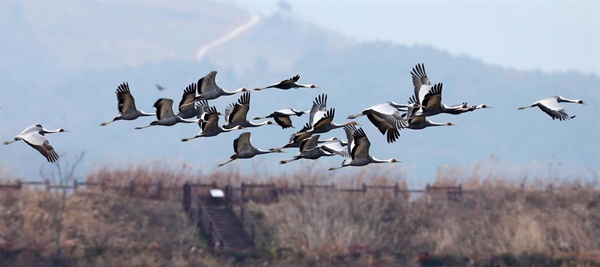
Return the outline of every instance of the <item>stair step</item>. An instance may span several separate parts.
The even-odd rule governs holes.
[[[223,206],[213,206],[208,203],[203,202],[205,206],[207,215],[209,216],[216,226],[216,230],[219,232],[225,243],[230,249],[243,250],[255,250],[254,240],[246,232],[242,223],[232,210],[224,208]]]

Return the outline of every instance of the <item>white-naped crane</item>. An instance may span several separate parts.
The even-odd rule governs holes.
[[[226,129],[231,129],[240,126],[244,128],[257,127],[265,125],[273,125],[273,122],[269,120],[258,123],[254,123],[247,120],[247,114],[250,108],[250,92],[244,92],[240,97],[237,103],[233,103],[228,106],[225,111],[225,116],[226,124],[222,127]]]
[[[425,95],[432,89],[431,83],[427,76],[424,65],[423,63],[419,63],[410,71],[413,83],[414,89],[414,96],[416,100],[415,102],[421,104],[423,100]]]
[[[329,156],[340,155],[346,157],[348,156],[346,149],[343,146],[341,141],[336,138],[319,143],[320,135],[314,135],[309,138],[302,140],[299,147],[299,153],[291,159],[278,161],[280,164],[284,164],[295,161],[301,159],[308,159],[315,160],[321,157],[325,156]]]
[[[429,92],[425,95],[421,101],[419,109],[415,112],[414,116],[432,116],[437,115],[442,113],[451,114],[460,114],[469,111],[467,106],[466,108],[464,104],[462,104],[451,106],[446,105],[442,103],[442,93],[443,83],[438,83],[433,85]]]
[[[335,109],[331,108],[327,110],[327,94],[322,94],[317,96],[313,102],[313,105],[310,112],[309,123],[311,129],[307,131],[314,133],[325,133],[329,131],[337,128],[341,128],[347,125],[360,125],[354,121],[350,121],[344,124],[340,124],[333,122],[335,114]]]
[[[215,136],[221,133],[227,132],[238,129],[242,129],[241,125],[230,129],[226,129],[219,125],[218,121],[221,114],[222,113],[218,112],[215,106],[209,106],[207,100],[201,100],[196,104],[198,112],[196,118],[204,120],[198,123],[201,129],[199,133],[194,136],[190,138],[185,138],[180,141],[185,142],[196,138],[203,137],[210,137]]]
[[[46,134],[62,132],[70,132],[62,128],[54,130],[50,130],[46,129],[40,124],[36,124],[30,126],[25,129],[19,134],[15,136],[13,140],[7,141],[2,144],[8,145],[20,140],[24,141],[27,144],[39,152],[46,158],[48,162],[55,162],[60,158],[56,152],[49,142],[44,136]]]
[[[258,149],[251,144],[250,136],[250,132],[244,132],[237,138],[233,142],[234,153],[227,162],[222,163],[218,165],[220,167],[224,165],[237,159],[245,159],[252,158],[257,155],[272,153],[281,153],[285,152],[278,148],[271,148],[267,150]]]
[[[198,115],[197,105],[195,105],[195,99],[197,87],[196,83],[192,83],[185,88],[183,92],[182,98],[179,104],[178,108],[179,112],[176,115],[186,119],[192,118]]]
[[[455,126],[457,125],[450,122],[439,123],[430,121],[426,116],[420,115],[416,116],[415,114],[418,108],[410,106],[406,113],[402,114],[402,117],[406,120],[408,124],[406,128],[416,130],[418,130],[433,126]],[[456,113],[452,113],[455,115],[460,114],[465,112],[469,112],[475,109],[475,106],[471,107],[468,107],[467,103],[463,103],[459,110],[458,108]],[[414,97],[412,97],[408,100],[409,104],[414,104]]]
[[[212,70],[205,76],[198,80],[197,84],[198,96],[195,97],[196,100],[210,100],[215,99],[221,96],[232,95],[237,93],[249,91],[243,87],[233,91],[226,91],[217,85],[216,80],[217,71]]]
[[[313,133],[308,131],[312,128],[310,126],[307,122],[301,130],[300,130],[296,133],[290,135],[289,142],[281,148],[290,148],[299,147],[302,140],[309,138],[313,135]]]
[[[349,166],[364,166],[373,163],[395,163],[400,161],[393,158],[389,159],[379,159],[372,157],[369,153],[369,151],[371,144],[362,128],[357,128],[353,125],[349,125],[344,127],[348,140],[348,152],[351,158],[345,159],[340,167],[332,167],[328,170],[334,170]]]
[[[294,77],[275,83],[266,87],[260,88],[256,88],[253,90],[258,91],[263,90],[271,88],[275,88],[279,89],[286,90],[294,88],[310,88],[314,89],[319,87],[313,84],[302,84],[298,83],[299,78],[300,80],[300,75],[295,75]]]
[[[313,132],[308,131],[312,128],[310,126],[307,122],[302,129],[296,133],[290,135],[289,141],[288,144],[284,145],[281,149],[288,148],[295,148],[299,147],[302,140],[309,138],[313,135]],[[324,143],[324,142],[337,140],[338,139],[334,137],[323,140],[319,140],[318,142],[320,143]],[[339,140],[344,147],[348,144],[347,141],[341,140]]]
[[[173,100],[168,98],[159,98],[153,105],[156,109],[156,114],[157,120],[153,121],[147,126],[135,127],[135,129],[141,129],[146,128],[152,126],[172,126],[178,123],[198,123],[204,121],[201,119],[185,119],[179,116],[175,115],[172,108]]]
[[[130,91],[128,83],[124,82],[118,86],[115,92],[117,97],[118,105],[118,110],[120,115],[114,118],[113,120],[101,123],[100,126],[105,126],[115,121],[122,120],[134,120],[140,117],[145,116],[155,116],[155,113],[147,113],[137,109],[135,104],[135,100]]]
[[[481,109],[492,108],[491,106],[485,104],[481,104],[473,106],[468,106],[467,102],[465,102],[460,105],[452,106],[444,113],[448,114],[457,115],[462,114],[467,112],[471,112],[475,110]]]
[[[464,113],[464,109],[468,111],[468,108],[465,109],[462,104],[453,106],[449,106],[442,103],[442,92],[443,84],[439,83],[432,85],[426,73],[424,65],[421,63],[412,68],[411,74],[414,88],[414,102],[418,103],[420,108],[415,112],[414,116],[433,116],[441,113],[456,114]]]
[[[554,119],[558,119],[561,121],[571,119],[576,117],[574,116],[569,116],[566,112],[564,108],[558,103],[564,102],[569,103],[573,103],[587,105],[584,101],[580,99],[570,100],[572,99],[567,99],[559,95],[555,96],[552,96],[544,98],[535,102],[529,106],[519,107],[518,110],[521,110],[532,107],[538,107],[544,112]]]
[[[206,116],[210,114],[214,114],[218,116],[224,115],[221,112],[217,111],[217,110],[215,106],[210,106],[207,100],[199,100],[201,101],[196,101],[195,106],[196,112],[196,118],[206,120],[205,117]]]
[[[331,138],[320,140],[318,140],[319,145],[320,144],[333,141],[335,142],[339,142],[341,145],[342,146],[347,146],[348,144],[347,140],[343,140],[339,139],[336,137],[329,137]]]
[[[386,135],[388,144],[395,142],[400,135],[399,131],[407,126],[407,122],[403,117],[398,108],[396,108],[389,103],[381,103],[370,107],[357,114],[348,116],[347,119],[355,119],[361,116],[367,116],[370,122],[377,127],[381,134]]]
[[[287,109],[282,109],[275,111],[270,114],[266,116],[260,117],[255,117],[253,120],[265,119],[272,118],[278,125],[282,127],[282,129],[290,128],[294,128],[293,124],[292,126],[291,116],[296,116],[300,117],[304,114],[307,114],[311,112],[309,111],[301,111],[291,108],[285,108]]]
[[[360,125],[355,121],[351,121],[341,124],[340,124],[333,122],[333,119],[335,115],[335,110],[334,108],[330,108],[324,115],[313,124],[311,130],[308,130],[314,133],[325,133],[338,128],[342,128],[348,125]]]
[[[493,108],[490,106],[485,104],[481,104],[474,106],[468,106],[468,102],[464,102],[460,105],[450,106],[445,112],[446,114],[457,115],[462,114],[467,112],[471,112],[478,109]],[[419,105],[416,100],[415,96],[411,96],[408,101],[408,105],[406,111],[408,112],[402,115],[405,118],[409,118],[416,115]],[[405,114],[409,114],[408,116]]]
[[[448,122],[440,123],[430,121],[427,117],[423,116],[417,116],[409,119],[408,120],[408,126],[405,128],[416,130],[424,129],[425,128],[435,126],[458,126],[452,122]]]
[[[313,104],[310,111],[309,122],[308,121],[310,128],[317,121],[324,116],[327,110],[327,96],[326,94],[322,94],[317,96],[313,102]]]

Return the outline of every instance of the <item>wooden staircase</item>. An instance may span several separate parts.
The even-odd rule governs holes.
[[[212,201],[206,201],[199,200],[198,203],[199,209],[198,226],[200,229],[203,236],[208,239],[209,243],[216,248],[223,248],[236,251],[250,252],[255,250],[256,248],[254,241],[245,231],[244,226],[240,220],[235,214],[230,206],[220,203]]]
[[[244,203],[243,190],[241,194],[235,195],[231,187],[226,186],[222,192],[218,192],[214,194],[212,190],[218,190],[217,184],[198,184],[193,186],[187,182],[183,187],[183,195],[182,202],[184,211],[192,218],[201,234],[212,248],[219,249],[224,249],[242,252],[256,252],[258,248],[262,248],[268,245],[268,239],[264,232],[263,228],[252,213],[247,211]],[[234,211],[234,205],[237,211],[239,207],[239,212]]]
[[[242,223],[234,213],[233,210],[223,207],[213,207],[207,206],[206,210],[209,215],[216,226],[216,231],[219,231],[224,247],[232,250],[241,251],[251,251],[255,249],[255,245],[253,240],[246,232]]]

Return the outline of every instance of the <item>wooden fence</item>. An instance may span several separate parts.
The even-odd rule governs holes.
[[[333,193],[366,194],[372,193],[385,194],[396,198],[409,199],[412,194],[431,194],[446,197],[450,200],[456,200],[469,191],[463,190],[462,185],[454,186],[432,186],[428,184],[424,189],[404,189],[397,183],[393,185],[368,185],[364,183],[360,186],[355,188],[339,187],[334,184],[306,184],[302,183],[298,186],[278,185],[271,183],[264,184],[252,183],[242,183],[238,185],[221,185],[215,182],[211,183],[197,183],[187,182],[183,184],[168,184],[161,181],[150,183],[137,183],[133,180],[128,183],[120,185],[110,184],[103,182],[82,182],[75,180],[68,184],[56,185],[49,180],[37,181],[24,181],[18,180],[12,183],[0,183],[0,190],[20,190],[25,187],[49,191],[64,190],[75,193],[82,190],[98,190],[102,192],[111,192],[122,196],[147,198],[152,199],[181,199],[186,206],[192,191],[198,196],[208,196],[211,189],[220,189],[225,192],[227,201],[241,203],[252,201],[260,203],[271,203],[276,202],[280,196],[292,194],[299,195],[317,191],[325,191]]]
[[[77,180],[73,180],[71,183],[59,184],[52,183],[50,180],[36,181],[27,181],[17,180],[12,183],[0,183],[0,192],[4,190],[16,190],[18,191],[24,188],[41,189],[48,191],[66,190],[75,193],[82,190],[95,190],[103,192],[109,192],[116,193],[123,196],[136,197],[140,197],[152,199],[168,199],[181,196],[182,190],[181,185],[166,185],[160,180],[153,183],[137,183],[132,180],[126,185],[116,185],[103,182],[81,182]]]

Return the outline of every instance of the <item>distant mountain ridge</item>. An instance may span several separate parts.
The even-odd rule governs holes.
[[[250,29],[231,40],[210,49],[200,63],[194,57],[201,46],[217,39],[251,19],[251,13],[214,3],[204,3],[200,6],[188,3],[178,7],[157,3],[34,4],[18,3],[4,4],[7,23],[2,26],[3,33],[12,37],[2,45],[2,139],[6,141],[30,124],[40,122],[50,128],[64,127],[72,132],[61,136],[52,136],[51,141],[58,152],[73,155],[85,150],[84,171],[105,161],[138,163],[158,158],[187,162],[205,171],[212,170],[232,153],[231,142],[242,132],[232,132],[213,138],[203,138],[185,143],[178,141],[199,132],[198,125],[182,125],[137,131],[132,128],[146,124],[152,119],[115,123],[103,128],[98,124],[117,116],[115,87],[122,82],[129,82],[139,108],[152,112],[152,104],[159,97],[173,98],[178,104],[183,88],[213,70],[218,70],[217,81],[224,89],[251,88],[267,85],[299,74],[303,83],[315,83],[322,89],[268,90],[252,93],[250,116],[264,116],[277,109],[290,107],[307,110],[317,94],[328,93],[330,107],[336,107],[336,122],[345,122],[347,116],[375,104],[388,101],[405,102],[413,91],[409,72],[416,63],[424,63],[431,81],[444,83],[443,101],[450,105],[467,101],[472,105],[484,103],[494,108],[456,116],[441,115],[430,118],[435,121],[452,121],[460,126],[416,131],[402,130],[399,141],[391,145],[366,119],[358,118],[372,143],[372,154],[379,158],[394,157],[405,162],[397,166],[368,168],[390,168],[391,173],[407,173],[410,179],[432,179],[439,166],[472,164],[491,155],[526,166],[532,162],[560,161],[569,169],[586,169],[598,173],[598,76],[570,72],[562,73],[522,72],[490,65],[466,56],[457,56],[425,46],[410,47],[386,42],[357,42],[334,33],[303,24],[279,14],[264,18]],[[569,122],[555,122],[538,110],[516,111],[516,107],[532,103],[542,97],[555,94],[587,100],[588,107],[565,105],[566,110],[577,117]],[[3,168],[12,168],[19,174],[35,176],[46,163],[24,147],[1,147]],[[300,129],[308,118],[293,118],[296,129],[288,130],[267,126],[251,130],[255,146],[263,148],[281,146],[287,142],[290,134]],[[277,166],[277,155],[233,163],[244,171],[258,162],[273,172],[292,172],[302,165]],[[337,157],[317,161],[313,167],[322,169],[341,164],[343,159]],[[227,104],[235,102],[239,96],[228,96],[209,102],[222,112]],[[344,137],[343,131],[336,130],[322,136]],[[339,171],[348,175],[362,172],[361,168]],[[22,108],[24,96],[36,96],[26,101],[27,109]],[[166,87],[164,91],[156,91],[156,82]]]

